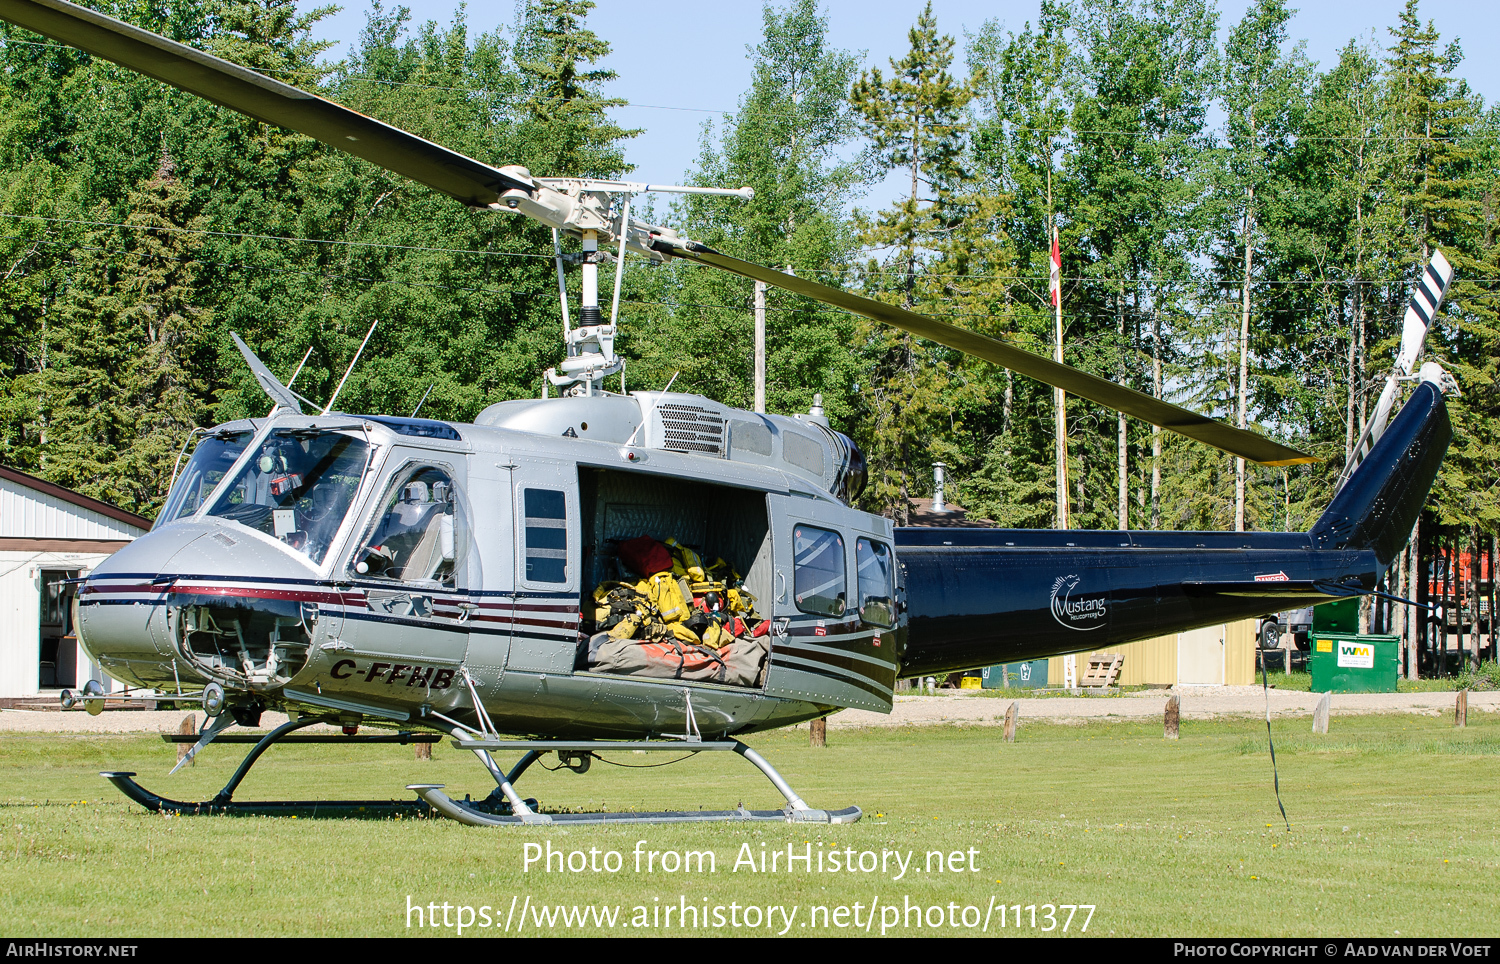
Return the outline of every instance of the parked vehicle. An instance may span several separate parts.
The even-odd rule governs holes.
[[[1456,563],[1452,549],[1440,549],[1428,566],[1428,600],[1435,608],[1432,618],[1434,627],[1443,626],[1450,632],[1472,632],[1474,619],[1477,615],[1480,632],[1488,632],[1490,624],[1491,569],[1489,553],[1480,553],[1477,567],[1470,551],[1458,552]]]
[[[1260,624],[1258,637],[1260,647],[1264,649],[1274,649],[1279,647],[1282,634],[1292,633],[1297,650],[1307,650],[1309,646],[1309,636],[1312,627],[1313,607],[1305,607],[1301,609],[1287,611],[1263,617]]]

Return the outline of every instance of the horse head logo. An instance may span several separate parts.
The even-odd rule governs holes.
[[[1052,586],[1050,610],[1055,620],[1066,628],[1081,631],[1090,631],[1103,627],[1107,621],[1107,597],[1103,594],[1088,595],[1075,598],[1073,594],[1081,581],[1080,574],[1070,574],[1056,578]]]

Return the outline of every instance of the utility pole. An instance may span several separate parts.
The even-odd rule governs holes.
[[[1069,508],[1065,392],[1060,388],[1054,388],[1055,412],[1055,443],[1057,506],[1056,528],[1069,529]],[[1055,299],[1054,361],[1063,364],[1063,331],[1061,301],[1060,277]],[[1053,225],[1053,248],[1057,251],[1058,241],[1057,228]]]
[[[1252,274],[1254,215],[1254,186],[1248,189],[1246,213],[1243,220],[1245,237],[1244,274],[1242,288],[1242,305],[1239,336],[1239,362],[1237,427],[1244,430],[1247,426],[1248,348],[1251,301],[1250,287]],[[1242,458],[1236,458],[1235,495],[1235,531],[1245,531],[1246,519],[1246,461]]]
[[[766,360],[766,298],[767,286],[765,282],[756,281],[754,288],[754,402],[753,411],[764,414],[765,410]]]

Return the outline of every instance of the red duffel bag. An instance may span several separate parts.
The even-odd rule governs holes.
[[[643,536],[619,544],[618,551],[619,558],[629,569],[642,576],[649,576],[672,569],[672,558],[668,548],[649,536]]]

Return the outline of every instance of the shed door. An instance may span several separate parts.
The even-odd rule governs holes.
[[[1223,685],[1225,661],[1225,628],[1222,624],[1178,633],[1178,683],[1186,685]]]

